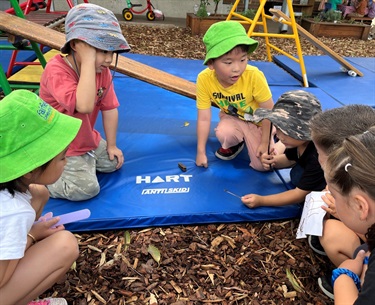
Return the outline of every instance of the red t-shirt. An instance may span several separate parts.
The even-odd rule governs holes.
[[[96,104],[92,113],[88,114],[81,114],[76,111],[76,92],[79,78],[75,71],[67,65],[60,54],[52,58],[46,66],[41,78],[40,85],[40,92],[39,94],[42,99],[60,112],[82,120],[82,125],[76,137],[70,145],[66,156],[76,156],[84,154],[89,151],[97,148],[101,137],[99,132],[95,129],[95,125],[99,111],[104,111],[113,109],[118,107],[119,103],[113,87],[111,71],[108,69],[96,74],[96,89],[98,93],[96,97]]]

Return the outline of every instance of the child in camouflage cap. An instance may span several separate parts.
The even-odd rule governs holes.
[[[312,117],[322,111],[320,101],[312,94],[302,90],[296,90],[283,93],[274,106],[272,110],[264,109],[256,109],[254,116],[254,121],[260,121],[267,118],[276,128],[276,135],[279,140],[271,150],[260,157],[264,168],[268,170],[274,168],[286,168],[291,167],[291,181],[295,188],[276,194],[265,196],[254,194],[249,194],[242,197],[242,202],[250,208],[261,206],[280,206],[304,202],[306,195],[313,191],[322,191],[326,185],[323,172],[318,160],[318,154],[310,135],[309,122]]]

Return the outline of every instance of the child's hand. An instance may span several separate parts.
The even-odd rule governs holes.
[[[242,197],[241,196],[241,200],[247,207],[252,208],[254,208],[261,205],[261,202],[262,196],[261,196],[254,194],[249,194]]]
[[[339,304],[348,303],[348,300],[352,304],[356,300],[358,296],[358,292],[354,285],[354,281],[345,279],[341,280],[338,280],[343,277],[340,275],[334,285],[335,303]],[[346,260],[337,267],[347,269],[358,275],[359,279],[362,279],[365,272],[366,266],[364,263],[364,259],[366,255],[365,250],[360,250],[354,260],[350,259]],[[361,285],[364,283],[361,280]]]
[[[339,268],[345,268],[350,270],[355,273],[356,273],[360,278],[363,272],[364,264],[363,264],[366,253],[364,250],[360,250],[362,251],[359,251],[355,259],[349,259],[340,264]]]
[[[111,147],[109,146],[108,145],[107,150],[109,157],[110,160],[114,160],[115,156],[117,160],[117,164],[116,169],[117,169],[121,168],[124,162],[124,158],[123,154],[121,150],[115,146]]]
[[[197,154],[196,159],[196,165],[200,167],[204,167],[207,168],[208,166],[208,160],[206,154]]]
[[[30,230],[30,234],[34,236],[37,241],[39,241],[57,232],[65,229],[64,225],[55,226],[58,222],[61,219],[58,216],[48,220],[44,220],[37,222],[35,222],[32,226]]]
[[[275,166],[275,160],[274,155],[275,157],[275,151],[272,149],[270,153],[271,154],[265,153],[263,153],[260,158],[260,160],[262,164],[264,169],[266,170],[270,170],[272,169],[270,168]]]
[[[79,57],[82,64],[88,62],[92,63],[91,62],[95,63],[96,57],[96,48],[95,48],[84,42],[80,40],[76,40],[74,43],[74,50]]]
[[[321,197],[324,202],[329,206],[327,207],[323,205],[321,206],[323,210],[324,210],[331,215],[338,219],[340,219],[339,218],[337,214],[335,204],[335,200],[333,196],[328,192],[326,194]]]
[[[46,221],[46,220],[51,218],[53,217],[53,213],[51,212],[49,212],[44,215],[40,217],[39,217],[38,221]]]
[[[267,155],[268,151],[268,143],[261,143],[258,147],[256,152],[256,156],[259,158],[261,158],[262,155],[266,153]]]
[[[368,260],[371,254],[370,250],[369,252],[368,250],[365,254],[365,258],[367,258],[367,263],[364,263],[363,265],[362,272],[360,276],[361,284],[362,287],[364,282],[366,272],[368,269]]]

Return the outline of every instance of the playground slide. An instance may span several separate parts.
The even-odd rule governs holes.
[[[184,79],[146,65],[123,56],[119,56],[118,64],[115,71],[143,81],[190,98],[195,99],[196,95],[196,88],[195,84]],[[0,30],[10,34],[23,37],[29,40],[52,48],[58,50],[65,42],[65,36],[64,34],[54,30],[16,16],[0,11]]]

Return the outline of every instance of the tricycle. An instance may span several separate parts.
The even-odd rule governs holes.
[[[155,20],[157,18],[164,20],[164,14],[159,10],[155,9],[152,3],[151,4],[151,0],[147,0],[147,4],[145,8],[143,9],[135,9],[136,7],[140,7],[143,5],[141,4],[133,4],[130,0],[126,0],[127,2],[127,7],[123,9],[122,14],[123,18],[127,21],[131,21],[133,18],[135,13],[136,14],[142,14],[146,12],[146,18],[151,21]]]

